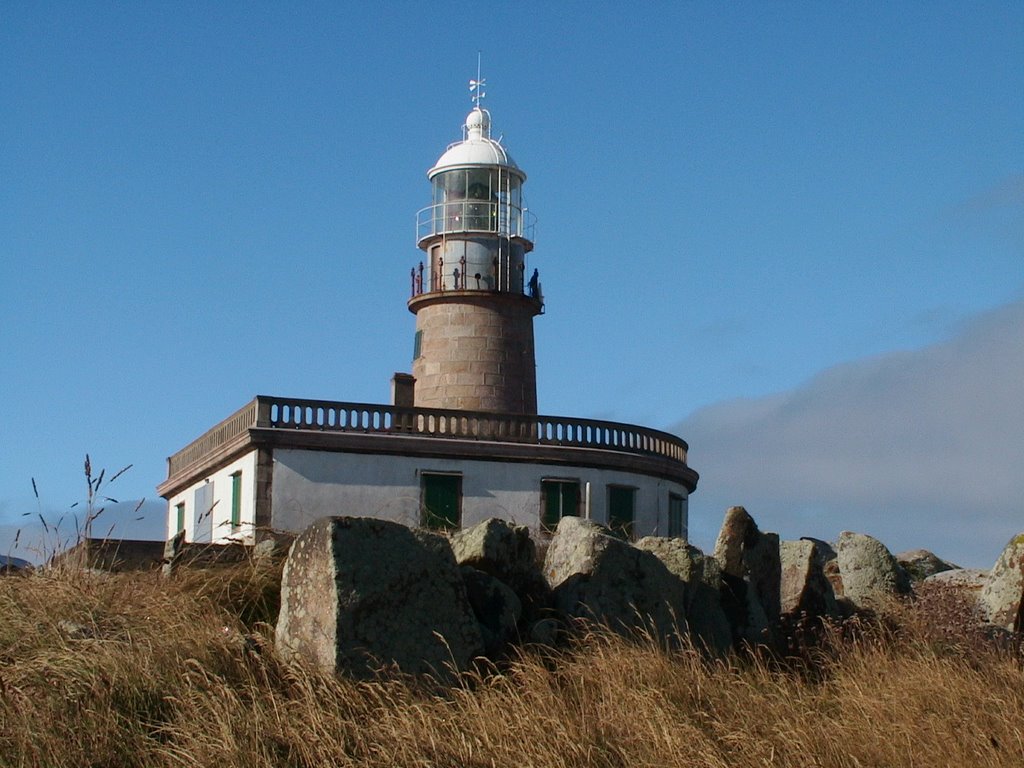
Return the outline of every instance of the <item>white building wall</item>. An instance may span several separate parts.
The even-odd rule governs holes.
[[[167,538],[177,535],[177,504],[185,504],[184,526],[187,541],[226,543],[230,541],[255,542],[254,529],[256,478],[256,451],[253,450],[168,499]],[[231,526],[232,490],[232,475],[241,472],[241,493],[240,526],[234,531]],[[199,496],[205,496],[209,501],[197,506],[197,491]],[[212,486],[212,492],[199,490]],[[196,537],[197,524],[202,532]]]
[[[453,472],[462,474],[462,524],[465,528],[495,516],[538,530],[540,522],[542,479],[579,479],[582,494],[590,483],[590,517],[599,523],[607,523],[607,487],[612,484],[636,487],[634,527],[637,535],[668,535],[668,499],[670,492],[684,498],[683,533],[685,537],[687,489],[681,484],[637,473],[559,465],[373,455],[277,448],[274,452],[272,491],[272,527],[299,532],[317,518],[332,515],[373,516],[412,525],[420,524],[420,475],[424,472]]]

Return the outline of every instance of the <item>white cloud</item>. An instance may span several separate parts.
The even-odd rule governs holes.
[[[989,567],[1010,537],[1024,528],[1024,300],[974,318],[950,340],[916,351],[890,354],[849,363],[825,371],[796,390],[758,399],[727,401],[695,412],[676,429],[691,443],[690,460],[702,477],[691,503],[691,526],[698,544],[712,542],[724,508],[732,503],[746,506],[765,530],[777,530],[785,537],[811,535],[829,539],[845,528],[878,536],[894,550],[923,546],[962,564]]]

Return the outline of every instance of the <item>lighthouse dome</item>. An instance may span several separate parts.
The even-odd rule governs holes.
[[[428,172],[428,178],[433,178],[436,174],[449,169],[471,166],[501,166],[507,168],[523,181],[526,175],[518,167],[506,149],[499,141],[492,139],[490,135],[491,121],[488,111],[476,106],[467,116],[464,127],[465,138],[451,145]]]

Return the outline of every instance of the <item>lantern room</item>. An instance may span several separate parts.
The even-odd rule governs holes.
[[[499,141],[491,138],[491,115],[478,105],[469,114],[463,127],[463,140],[450,145],[428,174],[432,187],[432,203],[417,214],[417,244],[428,256],[413,279],[413,294],[457,290],[476,290],[524,293],[525,255],[533,249],[534,217],[523,206],[522,185],[526,177]]]

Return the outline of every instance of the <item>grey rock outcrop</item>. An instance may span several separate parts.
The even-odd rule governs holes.
[[[461,571],[469,602],[479,626],[484,644],[484,652],[490,659],[496,659],[504,655],[511,644],[518,639],[518,624],[522,614],[522,604],[514,591],[503,582],[491,575],[470,566],[461,566]]]
[[[780,590],[781,570],[778,534],[761,532],[753,519],[743,507],[734,506],[728,509],[715,545],[714,556],[722,569],[722,605],[732,626],[735,641],[749,643],[774,642],[772,635],[781,615]]]
[[[981,569],[957,568],[938,572],[924,579],[924,584],[937,584],[964,589],[979,594],[989,580],[989,571]]]
[[[911,591],[910,580],[891,553],[881,542],[867,535],[846,531],[840,534],[836,547],[838,564],[842,585],[843,595],[859,608],[867,608],[891,596],[907,594]]]
[[[555,609],[564,617],[586,619],[606,625],[615,631],[628,635],[639,628],[649,630],[662,640],[671,640],[686,631],[686,584],[650,552],[639,549],[612,535],[606,528],[581,518],[568,516],[560,521],[546,553],[544,573],[552,592]]]
[[[902,552],[895,555],[897,561],[907,574],[911,581],[915,583],[922,581],[934,574],[959,568],[960,567],[943,560],[929,550],[921,549],[915,549]]]
[[[987,619],[990,623],[1008,630],[1019,631],[1024,629],[1024,532],[1012,538],[999,556],[980,595],[980,602]]]
[[[450,540],[451,548],[456,561],[460,565],[467,565],[489,574],[515,589],[521,581],[533,582],[540,574],[536,559],[536,549],[526,526],[516,526],[497,518],[491,518],[475,526],[453,533]]]
[[[334,517],[317,520],[296,539],[287,558],[282,579],[280,614],[276,630],[276,646],[284,658],[302,657],[324,670],[343,671],[357,677],[371,677],[378,667],[393,665],[408,673],[428,673],[447,678],[453,670],[464,670],[482,650],[482,636],[466,595],[463,579],[446,538],[388,521],[366,518]]]
[[[469,566],[492,576],[511,588],[519,599],[527,619],[531,620],[543,613],[548,603],[548,589],[537,560],[536,547],[526,526],[516,526],[500,519],[492,518],[470,528],[453,533],[449,541],[456,561],[461,566]]]
[[[780,589],[782,616],[793,619],[803,613],[810,616],[829,617],[838,616],[839,612],[832,585],[825,575],[823,565],[827,560],[819,553],[817,541],[802,539],[797,541],[780,541],[780,562],[781,566]]]
[[[181,551],[185,543],[186,532],[182,530],[166,541],[164,551],[161,568],[161,574],[165,577],[170,577],[173,573],[180,557]]]
[[[685,613],[691,636],[696,644],[716,654],[723,654],[731,647],[732,632],[721,605],[721,568],[714,558],[706,555],[699,549],[678,538],[644,537],[635,544],[637,548],[651,553],[657,557],[669,571],[685,583]]]
[[[833,543],[811,537],[801,537],[799,540],[812,542],[816,548],[816,555],[823,572],[833,589],[833,593],[838,596],[842,594],[842,584],[838,566],[837,554]]]

